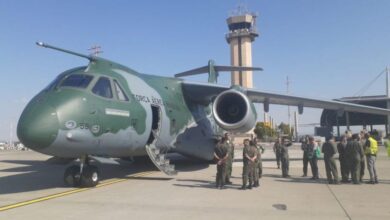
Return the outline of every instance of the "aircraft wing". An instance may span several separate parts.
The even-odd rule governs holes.
[[[354,112],[383,115],[390,115],[390,110],[386,109],[350,103],[331,100],[323,100],[282,94],[272,93],[251,89],[242,89],[242,92],[247,95],[250,100],[255,103],[263,103],[266,105],[270,104],[283,105],[297,106],[301,114],[304,107],[324,109],[337,110],[342,114],[344,112]],[[187,99],[197,103],[206,104],[210,103],[212,99],[222,92],[231,89],[230,87],[213,84],[188,82],[183,81],[183,91]]]
[[[182,84],[183,91],[186,98],[187,99],[193,102],[202,104],[207,105],[212,101],[212,99],[222,92],[231,89],[228,87],[215,84],[205,83],[201,83],[189,82],[183,81]]]
[[[258,103],[265,103],[283,105],[297,106],[299,108],[307,107],[314,108],[327,109],[334,110],[338,110],[342,112],[355,112],[372,114],[385,115],[390,115],[390,110],[386,109],[369,106],[350,103],[338,101],[330,100],[324,100],[309,98],[279,94],[264,92],[251,89],[247,89],[247,95],[251,101]]]

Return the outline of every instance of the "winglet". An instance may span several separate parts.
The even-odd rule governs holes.
[[[60,48],[47,44],[43,42],[36,42],[36,43],[38,46],[47,48],[52,49],[66,53],[74,55],[85,58],[91,61],[95,61],[96,59],[95,57],[83,54],[68,50]]]

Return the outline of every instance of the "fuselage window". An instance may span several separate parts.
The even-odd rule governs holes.
[[[109,79],[105,77],[101,77],[97,82],[94,87],[93,86],[92,92],[97,95],[100,96],[107,98],[112,98],[113,96],[112,90],[111,88],[110,81]]]
[[[114,81],[114,84],[117,96],[120,101],[129,101],[128,97],[127,96],[120,85],[118,83],[115,79]]]
[[[64,79],[60,86],[61,87],[71,87],[82,88],[86,88],[89,84],[93,78],[93,77],[89,75],[79,74],[71,74],[73,75],[69,75],[66,79]]]

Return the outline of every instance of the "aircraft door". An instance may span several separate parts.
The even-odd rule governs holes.
[[[147,143],[148,145],[154,142],[156,138],[156,136],[158,136],[160,132],[161,120],[161,110],[159,106],[155,105],[151,105],[152,119],[152,123],[150,135]]]

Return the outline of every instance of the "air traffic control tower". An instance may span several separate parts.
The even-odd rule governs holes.
[[[232,16],[227,19],[228,29],[229,27],[229,32],[226,36],[226,41],[230,44],[231,56],[231,66],[245,66],[252,67],[252,43],[259,35],[256,29],[256,15],[248,13],[238,13],[238,15]],[[232,71],[231,76],[231,85],[239,85],[246,88],[253,88],[252,71]]]

